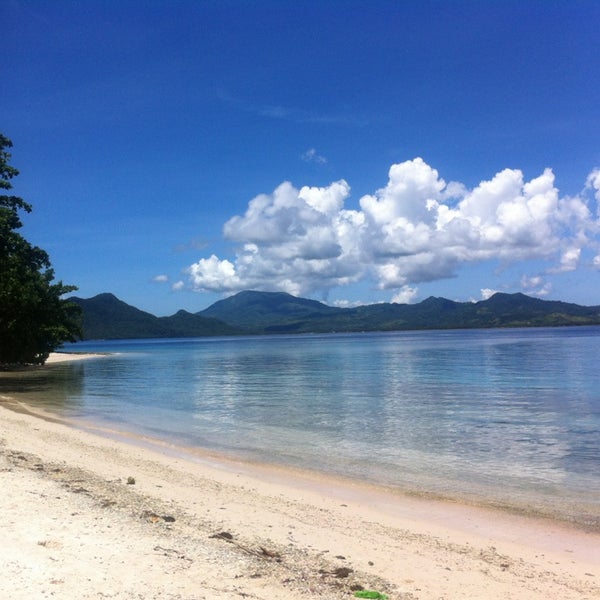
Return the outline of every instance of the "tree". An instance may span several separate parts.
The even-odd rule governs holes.
[[[80,327],[81,311],[78,306],[62,298],[65,294],[77,290],[75,286],[65,285],[60,281],[53,284],[54,274],[48,254],[40,248],[32,245],[16,231],[23,226],[18,211],[31,212],[31,206],[21,198],[10,195],[0,195],[0,366],[19,364],[43,364],[51,352],[66,341],[76,341],[81,334]],[[0,133],[0,191],[12,189],[11,179],[20,173],[8,163],[12,155],[6,150],[12,147],[12,141]]]

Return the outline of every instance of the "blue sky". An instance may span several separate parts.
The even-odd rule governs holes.
[[[33,205],[34,213],[24,216],[23,235],[49,252],[58,279],[77,285],[82,298],[109,291],[127,302],[160,316],[183,308],[195,312],[240,289],[281,290],[339,305],[385,301],[416,302],[431,295],[478,301],[495,290],[600,305],[600,2],[491,2],[365,2],[117,1],[55,2],[4,0],[0,5],[4,59],[1,67],[0,130],[14,142],[12,164],[21,171],[13,190]]]

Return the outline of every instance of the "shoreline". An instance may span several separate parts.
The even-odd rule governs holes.
[[[117,442],[133,445],[168,454],[174,458],[216,465],[220,468],[237,468],[251,473],[256,472],[268,477],[272,474],[281,473],[289,480],[295,479],[336,482],[342,488],[363,488],[371,493],[378,493],[410,500],[439,503],[463,507],[467,509],[488,511],[492,516],[505,514],[562,526],[589,533],[600,533],[600,517],[598,506],[563,498],[560,505],[548,504],[532,498],[486,495],[483,491],[463,490],[459,493],[445,493],[434,489],[392,485],[372,479],[360,479],[352,475],[341,472],[313,469],[309,466],[296,466],[276,461],[263,461],[239,453],[222,451],[206,447],[190,446],[174,439],[154,437],[142,431],[116,429],[113,423],[66,416],[59,411],[46,410],[35,403],[29,403],[26,394],[23,400],[0,396],[0,402],[9,400],[4,406],[13,410],[111,439]],[[33,367],[37,370],[61,364],[103,358],[115,354],[102,352],[60,352],[51,353],[45,366]]]
[[[41,589],[55,589],[64,598],[98,598],[101,577],[110,584],[114,598],[137,598],[134,585],[125,583],[132,561],[139,562],[135,580],[151,597],[191,599],[208,597],[229,598],[242,593],[257,598],[350,598],[356,585],[388,594],[390,600],[442,598],[586,599],[600,595],[600,534],[576,529],[566,524],[476,506],[388,492],[376,486],[290,469],[227,460],[207,452],[189,453],[168,443],[158,444],[112,434],[33,411],[14,412],[1,400],[0,482],[11,492],[0,499],[7,522],[4,556],[10,575],[0,586],[10,585],[13,599],[35,597]],[[85,552],[102,556],[102,566],[90,556],[90,574],[79,554],[68,555],[67,549],[79,545]],[[61,511],[87,517],[68,517],[57,530],[48,520]],[[44,502],[41,514],[31,502],[42,494]],[[116,558],[121,549],[131,557],[120,566]],[[163,521],[160,515],[174,515],[174,522]],[[33,571],[46,573],[45,578],[31,577]],[[106,525],[99,530],[89,525],[100,522]],[[23,596],[14,596],[14,589],[24,589]]]
[[[600,533],[600,515],[597,504],[586,504],[566,496],[552,505],[540,501],[537,497],[529,498],[525,495],[521,497],[488,495],[468,487],[451,493],[436,490],[434,486],[430,488],[387,484],[374,478],[366,479],[342,472],[314,469],[309,466],[293,465],[282,462],[252,458],[243,454],[205,447],[189,446],[177,439],[154,437],[142,431],[115,429],[114,423],[67,416],[51,409],[42,408],[37,402],[30,404],[25,394],[24,400],[15,399],[14,410],[59,423],[128,444],[138,445],[162,452],[168,451],[173,457],[211,463],[225,469],[230,464],[244,469],[287,474],[288,478],[302,478],[310,480],[335,481],[342,487],[363,487],[376,493],[380,492],[403,498],[444,503],[489,511],[493,514],[503,513],[561,525],[586,532]],[[109,352],[83,352],[59,351],[50,354],[46,364],[33,368],[39,370],[61,364],[105,358],[114,354]]]
[[[229,454],[207,448],[182,445],[176,442],[126,430],[119,430],[109,425],[61,415],[21,401],[0,396],[0,404],[9,410],[51,423],[55,423],[116,444],[132,447],[178,461],[188,462],[219,471],[247,476],[251,478],[304,490],[317,490],[342,500],[357,499],[366,504],[375,500],[381,505],[404,507],[398,514],[418,518],[430,510],[436,512],[443,506],[453,516],[453,520],[468,525],[473,513],[479,514],[487,521],[502,521],[504,517],[516,519],[546,527],[578,533],[598,535],[600,541],[600,528],[595,520],[593,526],[586,522],[573,520],[563,517],[561,513],[528,508],[525,504],[508,504],[475,496],[444,495],[433,491],[407,489],[336,473],[322,471],[275,462],[262,462],[235,454]],[[495,533],[503,537],[503,531],[499,528]]]
[[[446,494],[429,489],[411,488],[383,483],[373,479],[362,479],[339,472],[321,470],[274,461],[263,461],[232,452],[225,452],[205,447],[184,445],[175,440],[155,437],[142,432],[115,429],[112,425],[61,416],[26,404],[19,406],[20,411],[48,421],[62,423],[67,426],[112,440],[163,454],[177,460],[196,462],[222,470],[239,472],[260,479],[290,485],[300,482],[310,488],[322,488],[343,498],[348,490],[353,497],[359,495],[366,502],[372,497],[383,497],[385,505],[396,502],[438,505],[455,507],[456,512],[481,511],[493,519],[502,519],[502,514],[585,533],[600,534],[600,517],[595,510],[587,505],[577,505],[587,511],[577,519],[572,516],[574,510],[572,503],[561,511],[539,503],[529,504],[522,499],[517,502],[466,492],[462,494]]]
[[[341,489],[363,489],[365,494],[381,495],[410,501],[438,503],[450,506],[462,507],[466,510],[479,510],[489,512],[491,517],[506,514],[534,521],[539,521],[588,533],[600,533],[600,517],[596,507],[578,503],[579,517],[572,517],[576,512],[572,500],[561,510],[539,502],[527,503],[524,499],[510,500],[469,492],[446,494],[430,489],[412,488],[388,484],[372,479],[361,479],[339,472],[321,470],[274,461],[263,461],[233,452],[226,452],[206,447],[185,445],[174,439],[154,437],[141,431],[118,429],[110,422],[96,421],[63,415],[58,411],[47,410],[35,404],[30,404],[27,399],[22,400],[0,396],[0,404],[13,411],[56,423],[121,443],[164,454],[173,458],[210,465],[227,470],[235,469],[251,475],[277,479],[278,475],[284,481],[306,481],[308,486],[334,484]],[[68,361],[77,360],[77,357],[69,357]],[[93,358],[97,355],[86,355],[85,358]]]

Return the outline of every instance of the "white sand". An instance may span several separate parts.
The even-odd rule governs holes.
[[[89,353],[52,352],[46,361],[46,364],[54,364],[75,361],[96,358],[103,356],[105,356],[101,354]]]
[[[184,600],[246,598],[266,599],[351,598],[356,585],[386,593],[391,600],[448,600],[471,599],[500,600],[560,600],[600,598],[600,534],[584,532],[559,524],[464,505],[411,498],[373,487],[289,470],[242,464],[142,440],[132,444],[105,431],[82,430],[53,419],[44,419],[6,397],[0,399],[0,566],[0,600],[51,598],[79,600],[90,598]],[[224,531],[231,539],[211,537]],[[135,484],[127,484],[127,477],[135,477]]]

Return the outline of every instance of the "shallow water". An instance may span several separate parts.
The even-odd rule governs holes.
[[[446,331],[132,341],[81,343],[67,349],[119,353],[108,357],[59,365],[0,380],[0,393],[21,394],[53,411],[185,445],[210,449],[263,462],[272,462],[335,473],[412,491],[506,505],[521,510],[541,512],[585,523],[600,523],[600,372],[596,366],[600,348],[600,327],[574,328]]]

